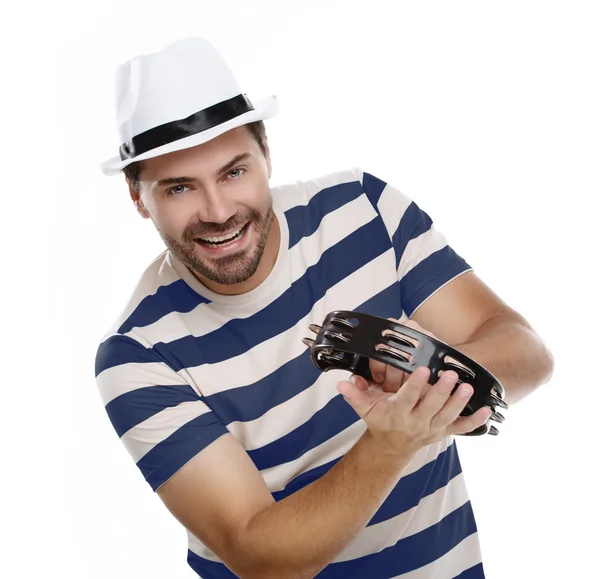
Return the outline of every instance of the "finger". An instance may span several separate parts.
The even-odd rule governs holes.
[[[458,417],[453,423],[448,426],[448,434],[463,434],[468,433],[485,424],[492,412],[489,407],[482,407],[473,414],[469,416],[462,417]]]
[[[393,366],[389,365],[386,368],[386,372],[385,379],[383,383],[383,390],[387,392],[397,392],[407,379],[405,372]]]
[[[398,369],[390,365],[374,360],[370,360],[370,366],[374,381],[383,385],[383,390],[387,392],[396,392],[408,378],[409,373]],[[387,320],[399,323],[398,319],[392,317],[388,317]],[[392,373],[391,377],[388,377],[390,370]]]
[[[355,379],[350,381],[352,381],[360,390],[368,390],[371,385],[371,382],[361,377],[355,377]]]
[[[385,384],[389,365],[376,360],[370,359],[370,368],[372,376],[374,381],[381,384]],[[392,317],[388,317],[387,320],[395,322],[400,321]],[[394,392],[398,389],[390,389],[385,390]]]
[[[382,362],[376,360],[370,359],[369,362],[370,370],[374,381],[378,383],[382,383],[385,381],[386,371],[386,365]]]
[[[355,374],[354,374],[350,377],[349,381],[353,383],[359,390],[366,390],[370,387],[369,381],[368,381],[363,377],[359,375]]]
[[[361,389],[351,382],[345,380],[338,382],[336,387],[338,391],[361,418],[365,418],[373,407],[380,401],[382,397],[390,396],[382,392],[378,389],[374,389],[370,388],[366,390]]]
[[[436,414],[431,423],[432,426],[446,426],[454,422],[459,416],[464,409],[473,392],[473,386],[463,383],[457,387],[455,391],[450,397],[442,409]]]
[[[420,394],[420,396],[419,400],[421,400],[426,396],[433,386],[428,382],[426,382],[423,386],[423,388]]]
[[[409,411],[412,411],[416,404],[418,403],[421,392],[430,375],[430,371],[428,367],[421,366],[416,369],[408,378],[402,387],[394,394],[390,396],[390,401],[396,401]]]
[[[418,410],[421,415],[432,420],[444,407],[447,403],[451,395],[453,389],[458,379],[458,374],[453,371],[447,371],[442,375],[421,400],[419,404]]]

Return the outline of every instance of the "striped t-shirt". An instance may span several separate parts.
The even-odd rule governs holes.
[[[336,383],[350,375],[345,371],[318,372],[301,338],[311,336],[308,324],[320,324],[331,310],[352,310],[405,320],[429,297],[456,277],[472,269],[433,226],[430,217],[402,192],[358,168],[270,189],[281,233],[279,252],[273,270],[264,282],[248,293],[228,297],[210,291],[167,250],[145,270],[127,306],[100,343],[96,359],[96,380],[109,417],[123,443],[154,492],[208,444],[229,431],[244,447],[277,502],[307,485],[330,470],[364,433],[366,425],[336,390]],[[451,579],[480,579],[484,576],[476,526],[453,437],[423,448],[406,468],[401,479],[366,526],[317,577],[321,578],[352,579]],[[188,564],[203,579],[222,579],[236,577],[218,557],[188,530]]]

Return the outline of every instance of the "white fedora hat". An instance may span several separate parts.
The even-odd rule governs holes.
[[[118,132],[121,143],[118,155],[99,165],[106,175],[114,175],[131,163],[202,144],[229,130],[248,123],[269,118],[277,114],[279,107],[278,97],[274,95],[254,105],[241,90],[232,72],[219,52],[206,39],[194,37],[180,40],[171,44],[159,52],[135,57],[119,66],[116,75],[116,112]]]

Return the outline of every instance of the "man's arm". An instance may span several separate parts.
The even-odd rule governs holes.
[[[160,488],[157,493],[174,516],[217,555],[241,579],[306,579],[314,577],[364,528],[394,487],[412,455],[403,457],[384,454],[367,431],[354,447],[326,474],[309,485],[276,503],[260,474],[246,453],[232,435],[224,435],[201,452]]]
[[[507,403],[514,404],[532,392],[540,385],[549,381],[553,373],[554,361],[552,354],[540,337],[522,316],[506,304],[470,270],[454,279],[426,300],[410,317],[441,340],[467,355],[485,367],[496,376],[505,389]]]
[[[551,352],[523,317],[506,304],[476,276],[467,263],[450,248],[445,237],[434,228],[432,218],[406,195],[391,185],[366,172],[362,172],[363,189],[383,220],[396,254],[398,279],[402,296],[402,310],[414,321],[439,339],[461,351],[491,371],[502,382],[509,405],[516,402],[550,379],[554,364]],[[398,316],[399,312],[389,312]]]
[[[463,385],[455,390],[458,375],[448,371],[421,397],[430,375],[428,368],[417,368],[398,392],[391,394],[381,389],[368,388],[368,382],[359,376],[354,383],[347,381],[338,382],[338,390],[367,425],[368,429],[349,452],[323,476],[276,503],[255,466],[233,436],[225,434],[207,447],[158,489],[158,494],[175,517],[218,556],[233,572],[243,579],[311,579],[333,560],[368,523],[394,487],[411,458],[423,447],[452,435],[468,432],[484,423],[489,416],[489,409],[481,409],[469,417],[459,417],[472,392],[472,387]],[[392,383],[398,381],[403,373],[390,370],[387,379]]]

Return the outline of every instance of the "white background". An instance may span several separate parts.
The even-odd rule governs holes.
[[[97,164],[116,154],[119,143],[114,123],[113,76],[118,64],[137,54],[154,51],[179,38],[201,34],[218,46],[252,101],[277,93],[283,101],[280,116],[266,122],[274,166],[273,186],[357,165],[395,185],[428,212],[439,230],[493,290],[532,324],[555,354],[556,368],[552,380],[509,411],[499,437],[459,439],[462,462],[476,514],[488,579],[596,576],[598,500],[597,466],[598,244],[600,121],[600,10],[597,1],[284,2],[122,1],[21,4],[21,14],[4,15],[2,42],[2,296],[3,300],[2,507],[3,547],[0,570],[3,577],[122,578],[193,578],[186,564],[186,533],[153,494],[114,433],[97,394],[93,361],[99,340],[121,310],[141,272],[164,247],[156,231],[134,211],[122,178],[102,176]]]

